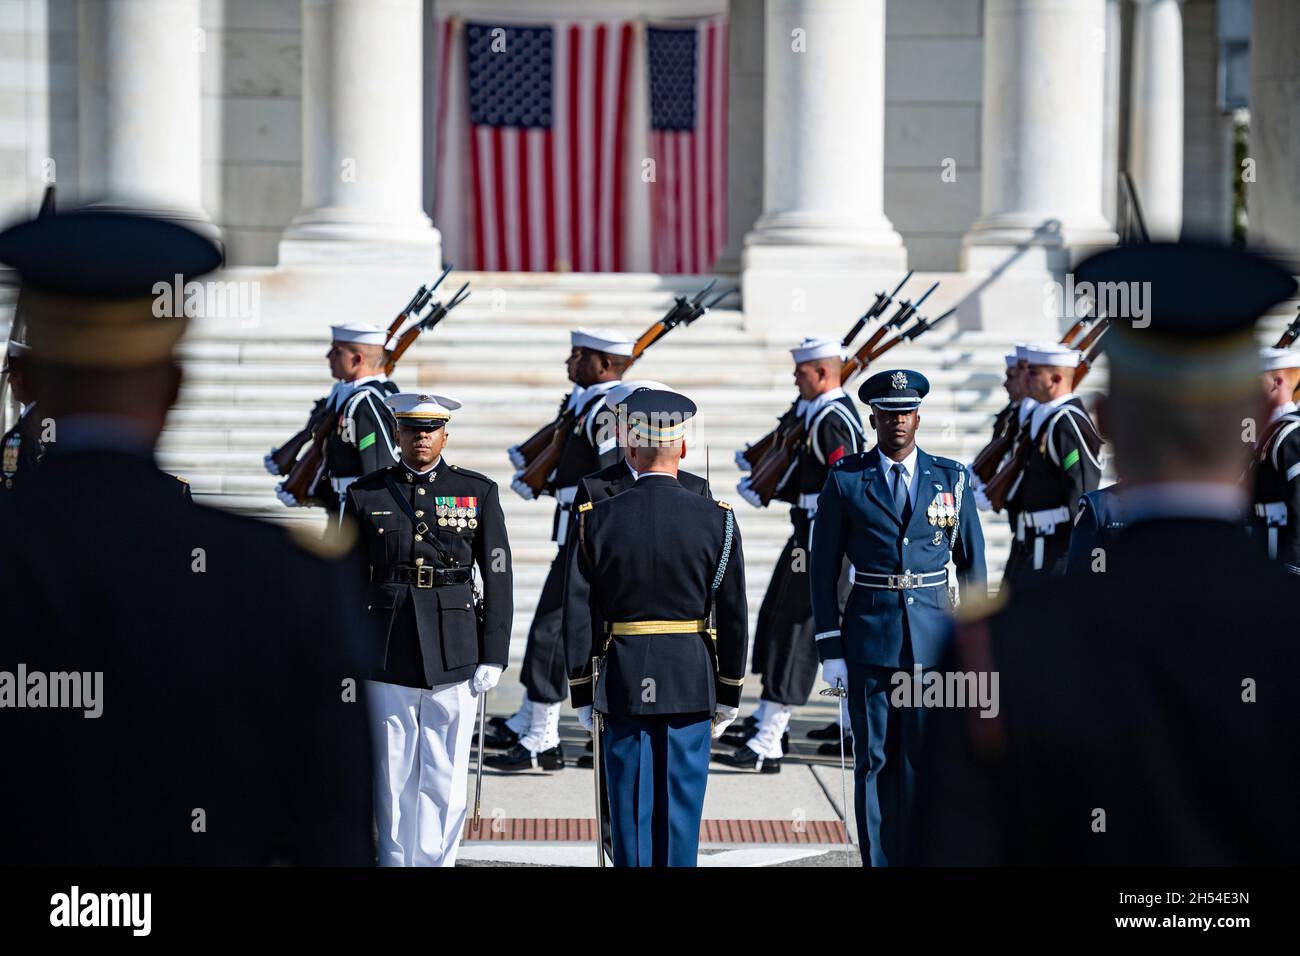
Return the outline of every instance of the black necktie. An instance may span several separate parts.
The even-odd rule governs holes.
[[[910,516],[910,505],[905,467],[900,463],[895,463],[892,468],[893,488],[893,495],[896,511],[902,523],[906,525]]]

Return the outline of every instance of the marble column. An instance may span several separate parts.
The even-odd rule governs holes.
[[[1300,4],[1290,0],[1254,0],[1251,54],[1250,128],[1247,156],[1254,161],[1254,182],[1248,184],[1247,205],[1249,244],[1273,248],[1293,258],[1300,257],[1300,55]]]
[[[767,0],[765,24],[763,213],[744,240],[742,287],[747,326],[759,333],[788,339],[807,327],[810,317],[836,327],[851,319],[869,297],[865,290],[894,278],[905,268],[906,252],[883,208],[885,0]]]
[[[350,261],[389,265],[415,261],[433,269],[441,260],[440,236],[422,208],[423,150],[422,0],[303,0],[303,182],[302,209],[286,230],[280,244],[280,265]]]
[[[200,27],[200,0],[81,0],[78,6],[78,123],[80,199],[108,206],[126,206],[186,221],[215,236],[216,232],[202,207],[200,58],[207,54],[207,39]]]
[[[751,0],[728,0],[728,143],[727,198],[728,222],[727,242],[715,267],[716,273],[739,274],[744,240],[763,210],[764,112],[764,39],[765,21],[764,4]]]
[[[983,97],[981,214],[964,239],[964,265],[973,273],[1001,270],[1052,272],[1068,267],[1074,248],[1112,244],[1116,238],[1103,213],[1103,164],[1106,21],[1105,0],[986,0]]]
[[[1183,190],[1184,110],[1183,42],[1181,0],[1136,0],[1134,9],[1129,142],[1129,167],[1151,239],[1176,239],[1181,231]]]

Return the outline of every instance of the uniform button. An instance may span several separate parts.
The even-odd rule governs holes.
[[[905,546],[906,545],[910,543],[908,538],[904,537],[902,542]]]
[[[414,535],[414,540],[418,542],[423,540],[422,536],[419,534]]]
[[[908,596],[907,599],[907,604],[911,605],[912,604],[914,603],[914,599],[912,596]]]
[[[378,534],[383,534],[384,532],[384,528],[380,528],[376,530]]]
[[[422,510],[416,510],[415,513],[417,517],[423,517],[424,515],[424,511]]]
[[[423,557],[417,557],[415,560],[415,564],[418,566],[423,565],[424,561]]]
[[[416,490],[419,495],[424,495],[426,491],[422,488],[417,488]]]

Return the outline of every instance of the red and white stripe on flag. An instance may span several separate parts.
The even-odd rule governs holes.
[[[674,97],[686,95],[689,87],[671,74],[681,68],[691,43],[673,42],[687,39],[680,27],[651,28],[648,33],[651,98],[648,148],[656,169],[650,199],[651,261],[655,272],[697,274],[711,272],[726,242],[727,170],[728,24],[724,16],[698,21],[694,26],[694,76],[691,111],[685,102],[673,102]]]
[[[627,216],[630,170],[635,168],[627,132],[638,28],[632,21],[567,21],[535,25],[491,24],[448,19],[437,23],[438,74],[435,223],[442,229],[447,257],[462,268],[509,271],[624,271],[629,263]],[[489,49],[492,38],[501,41],[499,49]]]

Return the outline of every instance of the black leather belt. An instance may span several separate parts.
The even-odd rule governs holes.
[[[470,568],[457,568],[445,569],[428,566],[398,566],[387,569],[381,579],[382,583],[397,583],[414,585],[419,588],[427,588],[470,583],[472,572]]]

